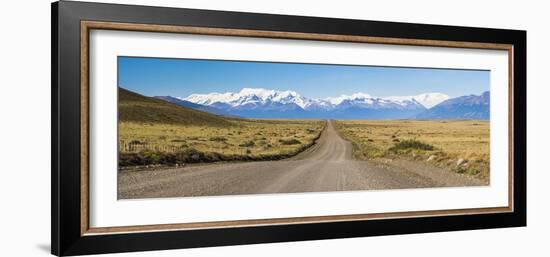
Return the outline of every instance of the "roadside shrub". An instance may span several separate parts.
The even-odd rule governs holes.
[[[152,164],[156,164],[160,162],[163,157],[161,153],[157,152],[149,151],[143,151],[141,153],[146,160]]]
[[[411,140],[404,140],[395,144],[395,145],[388,149],[389,151],[394,152],[404,151],[411,150],[421,150],[430,151],[435,149],[432,145],[413,139],[409,139]]]
[[[147,165],[143,163],[142,163],[140,158],[139,158],[137,153],[123,153],[119,154],[119,166],[123,167],[124,166],[130,166]]]
[[[283,145],[291,145],[300,144],[302,143],[298,140],[293,138],[294,139],[280,139],[279,142]]]
[[[139,166],[146,165],[163,164],[168,165],[166,164],[171,164],[182,163],[177,161],[175,154],[166,153],[162,152],[146,150],[147,151],[142,151],[138,153],[121,153],[119,156],[119,166]]]
[[[453,170],[458,173],[465,174],[463,173],[470,175],[479,175],[477,174],[481,173],[480,169],[479,169],[475,167],[458,167]]]
[[[479,169],[471,167],[472,168],[468,168],[466,171],[467,174],[472,175],[476,175],[480,173],[481,171]]]

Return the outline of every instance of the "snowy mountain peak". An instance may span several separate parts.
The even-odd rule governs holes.
[[[261,99],[263,100],[276,99],[276,100],[288,98],[300,98],[300,96],[297,92],[288,90],[287,91],[283,91],[271,90],[260,88],[243,88],[238,94],[241,96],[256,96]]]
[[[330,97],[326,99],[329,102],[334,105],[337,105],[341,103],[346,100],[359,100],[372,98],[372,96],[368,94],[362,93],[355,93],[349,96],[347,95],[342,95],[338,97]]]
[[[413,96],[393,96],[387,97],[387,99],[395,101],[413,101],[413,100],[421,104],[428,109],[450,98],[449,97],[449,96],[445,94],[441,93],[423,93],[425,94],[421,94]]]

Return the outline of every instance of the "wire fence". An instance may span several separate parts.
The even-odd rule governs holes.
[[[137,153],[143,151],[167,152],[175,152],[180,151],[187,146],[182,146],[167,144],[157,144],[145,142],[135,141],[136,140],[128,142],[121,140],[119,143],[119,151],[126,153]]]

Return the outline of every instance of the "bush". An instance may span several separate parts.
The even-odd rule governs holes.
[[[215,136],[217,137],[212,137],[208,140],[218,142],[223,142],[227,141],[227,138],[219,136]]]
[[[255,146],[255,142],[253,141],[247,141],[241,144],[238,145],[241,147],[251,147]]]
[[[293,138],[294,139],[280,139],[279,142],[283,145],[291,145],[300,144],[302,143],[298,140]]]
[[[148,151],[142,151],[138,153],[121,153],[119,156],[119,166],[139,166],[143,165],[164,164],[173,164],[177,163],[174,154],[168,154],[161,152],[146,150]]]
[[[388,149],[389,151],[394,152],[410,150],[421,150],[430,151],[435,149],[432,145],[413,139],[409,140],[404,140],[395,144],[394,146]]]
[[[466,172],[471,175],[476,175],[480,173],[481,171],[479,169],[475,168],[469,168]]]

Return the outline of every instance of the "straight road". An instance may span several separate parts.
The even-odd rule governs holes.
[[[190,165],[186,167],[162,170],[122,171],[118,173],[118,199],[170,197],[230,195],[245,194],[313,192],[414,188],[457,186],[483,186],[483,182],[470,177],[426,165],[420,162],[397,160],[389,162],[357,161],[352,158],[352,144],[341,137],[333,126],[332,122],[328,121],[325,129],[314,146],[294,157],[287,160],[252,162],[196,165]]]

